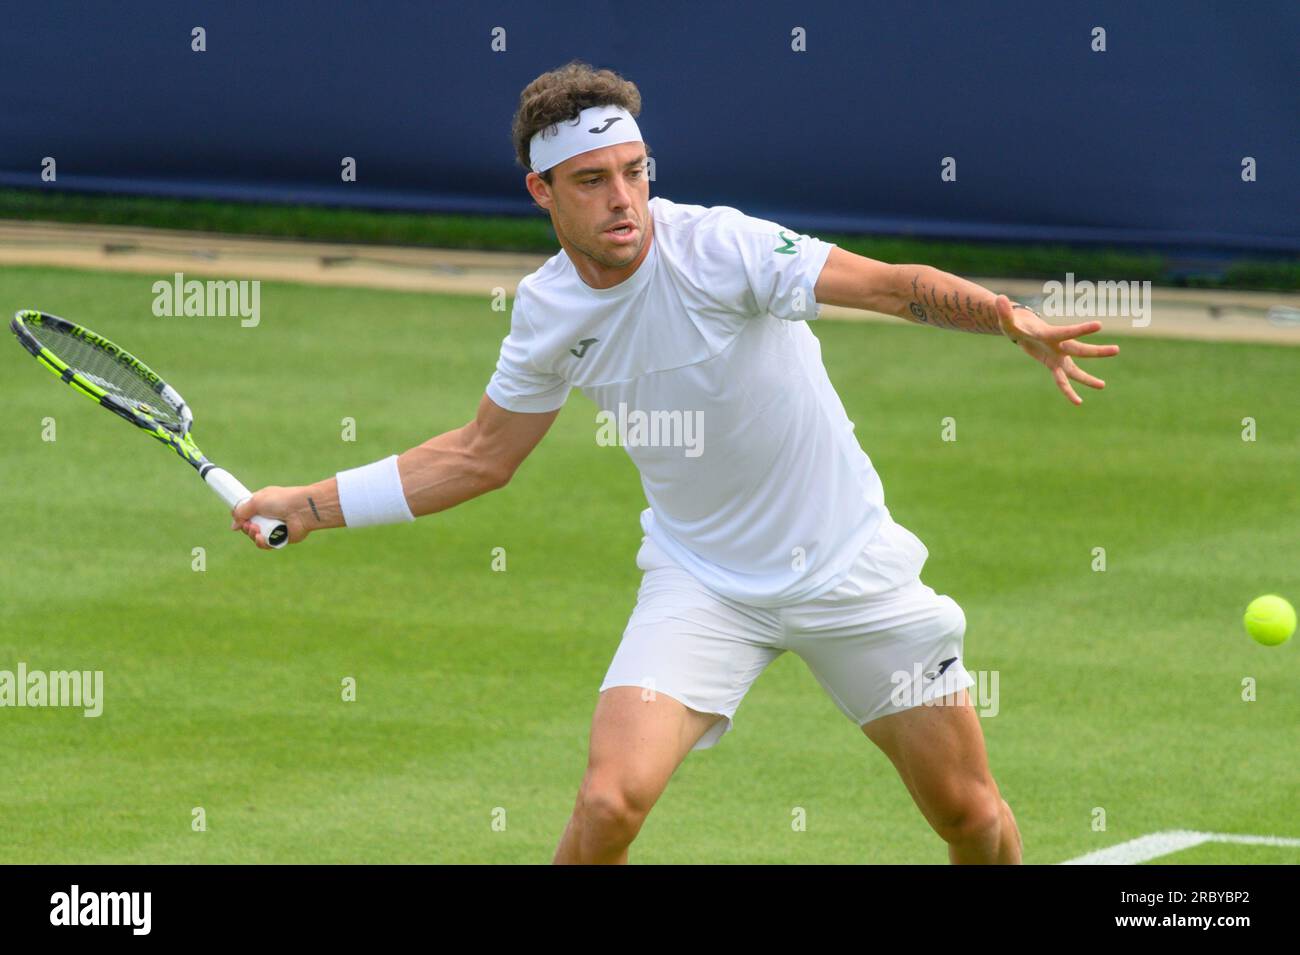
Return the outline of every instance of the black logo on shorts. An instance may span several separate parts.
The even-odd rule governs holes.
[[[923,675],[927,681],[933,681],[943,674],[953,663],[957,661],[958,657],[954,657],[942,660],[937,671],[935,670],[928,671]]]
[[[578,344],[579,349],[570,349],[570,353],[579,358],[583,358],[589,347],[599,340],[595,338],[589,338],[581,340]]]

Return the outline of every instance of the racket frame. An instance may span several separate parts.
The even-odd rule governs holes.
[[[16,311],[10,326],[20,344],[54,375],[77,391],[171,448],[197,472],[232,508],[251,495],[238,480],[206,458],[190,434],[193,417],[191,410],[179,393],[136,356],[91,330],[62,318],[34,309]],[[82,339],[129,367],[164,401],[175,407],[181,423],[160,422],[150,414],[148,405],[134,407],[128,402],[109,392],[71,367],[37,339],[28,324],[44,325]],[[261,528],[269,544],[277,549],[287,543],[287,529],[281,520],[259,516],[253,519]]]

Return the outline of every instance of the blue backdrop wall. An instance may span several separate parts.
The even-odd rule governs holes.
[[[5,1],[0,32],[0,186],[322,203],[392,209],[527,214],[530,209],[510,142],[509,125],[521,88],[540,73],[575,57],[616,70],[639,85],[645,105],[639,124],[658,161],[652,192],[683,202],[732,205],[798,228],[999,239],[1054,239],[1282,251],[1300,251],[1300,189],[1297,185],[1300,99],[1296,57],[1300,2],[1273,0],[1248,3],[836,2],[483,2],[272,3],[147,0],[107,4]],[[357,158],[358,182],[340,181],[343,156]],[[40,182],[43,157],[57,160],[57,183]],[[190,50],[194,26],[206,28],[207,52]],[[955,158],[957,181],[941,181],[942,158]],[[792,52],[792,30],[806,30],[806,52]],[[1092,51],[1094,27],[1106,29],[1106,52]],[[1257,182],[1242,181],[1243,158],[1257,163]],[[491,48],[495,28],[504,30],[505,52]]]

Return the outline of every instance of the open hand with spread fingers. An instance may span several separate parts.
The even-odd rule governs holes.
[[[998,319],[1004,334],[1027,354],[1041,363],[1050,370],[1060,390],[1074,405],[1083,403],[1070,382],[1072,379],[1099,390],[1105,387],[1105,381],[1084,371],[1075,364],[1074,358],[1110,357],[1119,353],[1119,345],[1098,345],[1081,342],[1076,339],[1100,330],[1102,326],[1099,321],[1090,321],[1066,326],[1052,326],[1025,306],[1014,305],[1005,295],[999,295],[996,304]]]

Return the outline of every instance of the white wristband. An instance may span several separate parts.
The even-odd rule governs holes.
[[[405,497],[397,464],[397,454],[368,465],[340,472],[336,475],[340,508],[346,525],[351,528],[381,524],[414,521],[415,517],[410,510]]]

